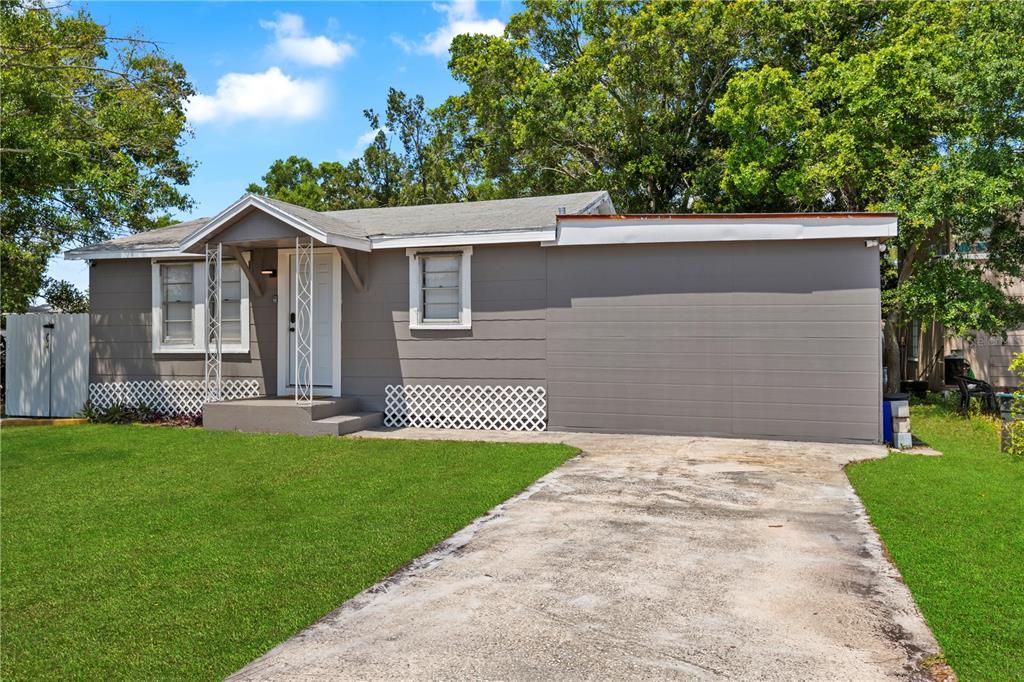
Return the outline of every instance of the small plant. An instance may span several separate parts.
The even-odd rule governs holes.
[[[202,422],[201,415],[168,415],[142,403],[132,406],[121,403],[114,403],[106,407],[99,407],[88,401],[78,415],[93,423],[112,424],[122,424],[137,423],[187,427],[200,426]]]

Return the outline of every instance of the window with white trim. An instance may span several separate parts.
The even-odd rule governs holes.
[[[152,348],[154,353],[204,353],[206,293],[205,263],[201,261],[152,261]],[[224,353],[243,353],[249,351],[249,291],[248,280],[244,280],[237,262],[225,260],[222,265],[222,345]]]
[[[472,247],[458,247],[437,249],[411,249],[407,251],[410,261],[409,271],[410,285],[410,329],[471,329],[470,257],[472,253]]]

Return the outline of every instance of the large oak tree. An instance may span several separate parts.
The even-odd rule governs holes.
[[[41,289],[48,260],[65,247],[156,226],[161,212],[189,209],[190,201],[178,188],[188,182],[193,166],[179,153],[186,126],[183,102],[193,93],[182,66],[164,57],[156,44],[137,37],[113,37],[84,11],[35,0],[24,2],[0,1],[0,118],[0,269],[0,308],[5,312],[21,312]]]

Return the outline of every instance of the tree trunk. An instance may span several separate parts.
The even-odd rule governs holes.
[[[900,316],[898,311],[893,310],[889,312],[885,319],[883,327],[883,357],[887,373],[887,383],[885,387],[885,393],[895,393],[899,391],[902,376],[901,375],[902,365],[898,331],[900,324]]]

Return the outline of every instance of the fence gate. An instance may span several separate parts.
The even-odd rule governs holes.
[[[6,354],[4,384],[7,414],[11,416],[36,417],[72,417],[81,410],[88,396],[88,356],[89,314],[28,313],[6,315]]]

